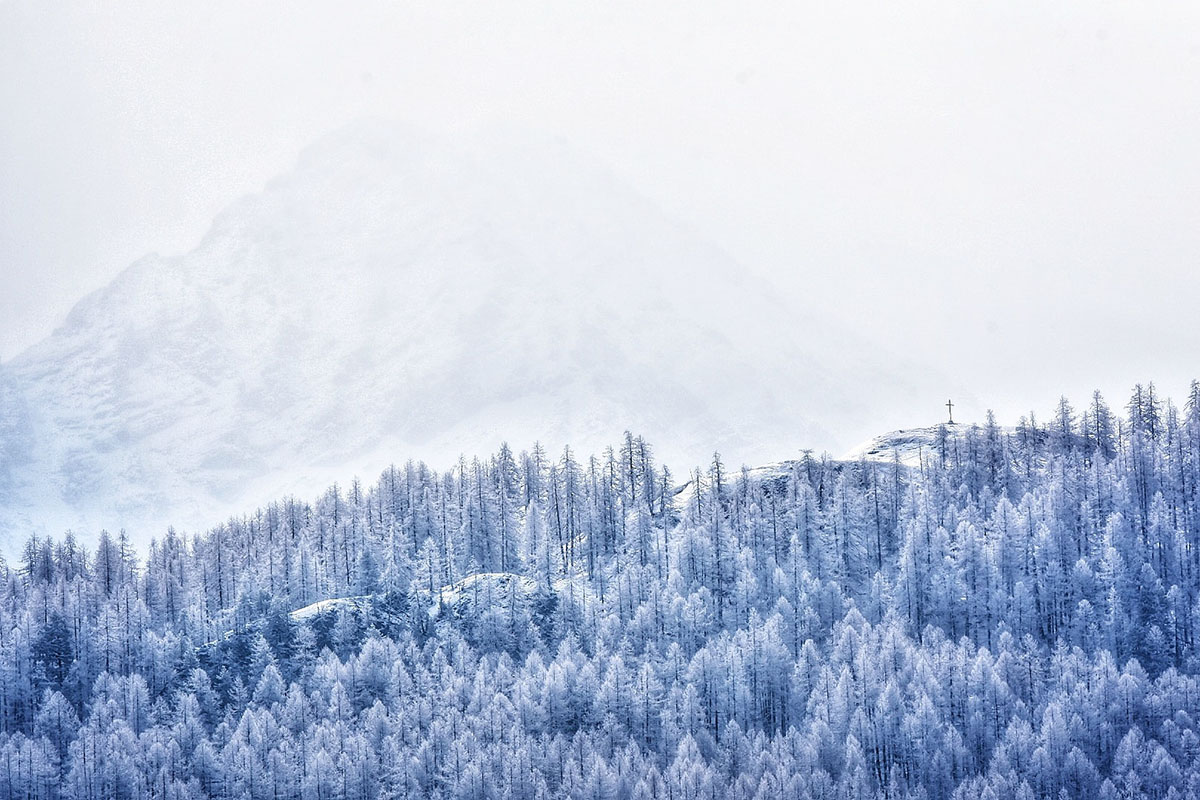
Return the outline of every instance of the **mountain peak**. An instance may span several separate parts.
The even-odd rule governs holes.
[[[129,529],[143,539],[170,523],[197,527],[281,493],[313,491],[334,479],[380,470],[391,460],[411,456],[446,465],[463,452],[490,452],[500,441],[600,449],[631,428],[660,443],[660,455],[683,470],[720,448],[732,463],[784,457],[826,435],[830,425],[871,415],[869,385],[907,386],[881,356],[854,345],[850,333],[800,316],[719,249],[697,237],[604,169],[563,143],[506,134],[456,142],[383,120],[365,120],[329,135],[304,151],[293,170],[223,211],[196,249],[179,257],[142,259],[78,306],[61,329],[8,366],[10,393],[24,410],[1,446],[34,454],[8,475],[7,492],[0,492],[0,525]]]

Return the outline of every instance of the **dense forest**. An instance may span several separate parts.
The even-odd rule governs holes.
[[[288,498],[194,536],[166,529],[144,553],[104,532],[90,549],[73,536],[29,539],[19,560],[0,567],[0,798],[235,798],[670,798],[1108,799],[1200,797],[1200,383],[1180,407],[1140,385],[1122,410],[1112,410],[1098,393],[1080,409],[1063,400],[1049,420],[945,426],[919,461],[839,461],[811,455],[757,471],[731,469],[716,455],[705,468],[673,476],[636,435],[598,456],[509,449],[438,472],[416,462],[386,470],[374,485],[333,486],[313,503]]]

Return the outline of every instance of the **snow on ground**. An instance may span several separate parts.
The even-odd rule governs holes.
[[[536,588],[536,583],[528,577],[502,572],[487,572],[470,575],[452,584],[440,588],[435,596],[435,601],[429,612],[431,617],[436,617],[444,610],[461,609],[464,603],[473,603],[479,598],[502,598],[515,588],[520,595],[529,596]]]
[[[937,454],[943,427],[949,440],[961,440],[974,425],[961,423],[947,423],[942,425],[897,430],[874,437],[849,450],[838,460],[847,461],[858,461],[863,460],[892,463],[896,458],[905,466],[920,467],[925,460]],[[1012,428],[1003,428],[1004,434],[1012,433]]]
[[[357,597],[334,598],[328,598],[290,612],[289,617],[293,622],[301,623],[324,613],[337,611],[344,608],[350,611],[360,611],[371,602],[372,596],[355,596]]]

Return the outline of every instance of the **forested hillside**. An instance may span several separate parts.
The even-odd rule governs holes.
[[[29,541],[19,562],[0,568],[0,798],[671,798],[962,798],[1183,798],[1200,796],[1200,383],[1180,407],[1139,385],[1122,411],[1111,411],[1099,394],[1077,410],[1064,400],[1052,420],[1023,419],[1016,428],[954,426],[913,467],[898,460],[843,462],[810,456],[753,474],[713,460],[705,469],[675,476],[657,463],[650,444],[632,435],[602,455],[501,451],[439,473],[419,463],[388,469],[374,485],[334,486],[313,503],[286,499],[196,536],[167,531],[144,553],[105,533],[92,552],[71,537]]]

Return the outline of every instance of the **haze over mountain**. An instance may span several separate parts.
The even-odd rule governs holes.
[[[800,447],[838,442],[832,431],[868,430],[873,411],[910,399],[919,372],[825,321],[816,310],[789,308],[730,258],[564,144],[508,136],[450,143],[392,123],[368,120],[330,135],[303,152],[294,170],[222,212],[195,250],[174,259],[148,255],[79,304],[54,334],[0,368],[0,538],[11,542],[32,530],[122,528],[144,541],[168,525],[201,526],[287,491],[308,492],[356,473],[371,477],[392,459],[413,456],[445,467],[460,455],[491,452],[499,442],[600,448],[631,428],[659,444],[661,458],[684,471],[720,448],[732,464],[792,457]]]

